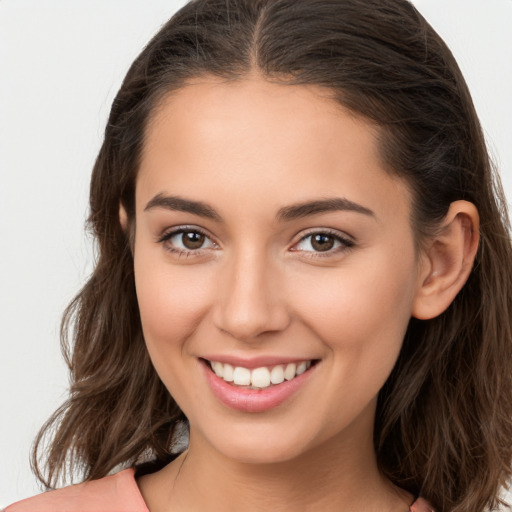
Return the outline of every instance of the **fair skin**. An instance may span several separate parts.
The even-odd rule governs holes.
[[[462,201],[453,204],[437,237],[417,249],[410,221],[411,195],[405,183],[384,170],[376,144],[377,127],[343,110],[320,88],[272,84],[258,76],[230,83],[207,77],[172,93],[160,104],[148,128],[136,189],[136,222],[134,246],[135,279],[145,340],[156,371],[191,423],[189,450],[162,470],[137,481],[150,512],[215,511],[407,511],[412,497],[389,483],[378,471],[372,440],[377,395],[395,364],[410,317],[432,318],[448,307],[469,273],[478,242],[478,215],[473,205]],[[269,389],[243,389],[248,402],[231,392],[235,386],[214,375],[207,360],[253,369],[262,366],[268,369],[302,361],[312,365],[301,376],[294,390],[276,402],[261,399]],[[297,210],[290,207],[320,201],[325,202]],[[121,208],[121,222],[126,225],[126,215]],[[198,211],[197,201],[209,206]]]

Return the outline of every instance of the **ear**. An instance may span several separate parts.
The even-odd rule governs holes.
[[[127,211],[120,201],[119,203],[119,221],[122,229],[124,233],[128,238],[129,246],[133,257],[134,250],[135,228],[135,224],[133,220],[129,222]]]
[[[125,233],[126,233],[128,222],[128,216],[126,210],[120,201],[119,206],[119,221],[122,228]]]
[[[478,247],[479,239],[479,214],[473,203],[460,200],[452,203],[439,231],[430,241],[423,254],[419,285],[413,304],[412,317],[425,320],[433,318],[439,315],[447,309],[463,286],[470,275]]]

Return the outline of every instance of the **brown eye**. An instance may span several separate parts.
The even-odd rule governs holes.
[[[335,240],[333,236],[326,234],[321,233],[311,236],[311,246],[317,251],[321,252],[331,250],[334,246]]]
[[[184,231],[182,234],[182,243],[185,248],[192,250],[201,248],[204,243],[205,239],[206,238],[204,234],[194,231]]]
[[[171,252],[175,253],[191,255],[195,254],[198,255],[204,250],[217,248],[216,244],[204,233],[200,229],[180,228],[163,235],[158,241],[158,242],[163,244],[165,248]]]
[[[294,246],[293,251],[300,251],[306,253],[310,253],[311,256],[317,255],[320,256],[320,253],[324,253],[325,256],[334,255],[344,250],[352,248],[355,245],[353,241],[344,237],[340,234],[334,233],[327,231],[316,231],[305,236]]]

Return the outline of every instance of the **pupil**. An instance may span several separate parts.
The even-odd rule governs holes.
[[[205,236],[202,233],[192,232],[184,232],[182,236],[182,241],[184,245],[187,249],[198,249],[203,245]]]
[[[315,250],[322,251],[326,251],[332,248],[334,244],[334,240],[332,236],[324,234],[317,234],[313,236],[312,245]]]

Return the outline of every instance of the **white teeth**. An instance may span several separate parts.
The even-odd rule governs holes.
[[[238,386],[250,386],[254,388],[263,389],[273,385],[277,385],[282,383],[286,380],[288,381],[305,372],[311,365],[311,361],[303,361],[298,364],[292,363],[286,365],[277,365],[271,368],[266,367],[262,367],[251,370],[244,367],[234,367],[230,364],[211,361],[210,364],[216,375],[227,382],[231,382]]]
[[[251,372],[249,369],[241,367],[237,367],[234,369],[233,376],[233,380],[234,384],[242,386],[245,385],[250,385],[251,383]]]
[[[270,377],[270,371],[266,367],[257,368],[252,370],[251,375],[251,382],[252,386],[260,388],[265,388],[269,386],[271,382]]]
[[[283,382],[284,380],[284,370],[283,366],[279,365],[274,367],[270,373],[270,380],[272,384],[279,384]]]
[[[234,379],[234,369],[231,365],[227,364],[224,364],[223,375],[223,379],[227,382],[232,382]]]
[[[307,368],[306,363],[307,362],[302,362],[297,366],[296,373],[298,375],[299,375],[305,372],[306,368]]]
[[[284,377],[286,380],[290,380],[294,378],[296,374],[296,365],[293,363],[289,363],[284,371]]]
[[[212,362],[211,364],[213,369],[217,376],[222,378],[223,376],[223,369],[224,365],[222,363],[218,362]]]

